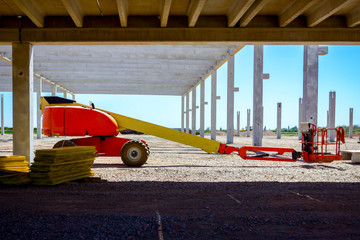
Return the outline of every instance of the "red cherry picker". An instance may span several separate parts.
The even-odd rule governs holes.
[[[208,153],[216,153],[225,154],[238,153],[241,158],[251,160],[261,160],[294,162],[301,157],[306,162],[329,162],[337,160],[342,160],[340,153],[340,144],[345,143],[344,136],[344,129],[340,127],[336,129],[319,129],[314,125],[310,123],[302,123],[300,129],[302,136],[302,151],[298,152],[290,148],[261,147],[251,146],[245,146],[238,148],[215,141],[143,121],[100,109],[96,109],[94,105],[90,106],[80,104],[75,101],[58,97],[42,97],[41,102],[41,109],[43,112],[43,134],[49,136],[81,136],[81,138],[74,138],[70,140],[63,140],[56,143],[53,147],[84,146],[95,146],[98,155],[105,156],[120,156],[125,164],[132,167],[140,167],[146,162],[150,152],[149,148],[145,141],[129,139],[117,137],[119,131],[126,129],[130,129],[176,142],[202,149]],[[336,132],[336,142],[332,143],[328,141],[328,134],[331,130]],[[328,153],[328,147],[335,144],[335,154]],[[285,152],[291,154],[291,157],[284,157]]]

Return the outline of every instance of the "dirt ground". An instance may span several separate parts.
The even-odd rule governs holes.
[[[294,163],[251,161],[246,161],[235,155],[211,155],[187,146],[144,135],[124,137],[145,139],[151,148],[151,154],[146,165],[140,168],[127,168],[119,158],[97,158],[93,168],[95,176],[107,180],[107,182],[88,182],[78,181],[50,187],[30,186],[15,187],[11,186],[0,186],[0,229],[1,239],[330,239],[360,239],[360,165],[345,161],[311,164],[300,161]],[[299,142],[296,137],[284,137],[279,140],[272,136],[265,136],[263,142],[265,146],[278,146],[300,148]],[[12,147],[11,136],[0,138],[0,154],[10,156]],[[45,138],[41,140],[35,140],[35,149],[51,147],[60,138]],[[235,146],[251,145],[251,139],[244,137],[234,137]],[[347,139],[347,149],[360,149],[357,139]],[[219,141],[224,142],[226,136],[218,136]]]

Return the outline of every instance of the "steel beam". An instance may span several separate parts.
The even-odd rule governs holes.
[[[33,158],[33,54],[32,45],[28,43],[21,43],[17,42],[12,44],[13,68],[13,145],[13,154],[16,155],[26,156],[28,162],[31,162]]]

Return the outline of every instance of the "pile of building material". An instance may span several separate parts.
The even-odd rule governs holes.
[[[32,181],[31,180],[28,176],[29,172],[29,165],[27,161],[25,156],[0,156],[0,183],[6,184],[17,185],[28,184]]]
[[[30,177],[35,185],[54,185],[66,182],[89,177],[93,175],[91,168],[95,159],[95,154],[96,150],[94,146],[84,146],[82,147],[70,147],[49,149],[37,150],[35,154],[34,162],[31,166],[31,170]]]

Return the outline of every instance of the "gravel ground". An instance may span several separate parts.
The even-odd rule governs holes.
[[[347,161],[311,164],[300,161],[292,163],[242,160],[238,155],[207,154],[198,149],[145,135],[125,135],[126,138],[142,138],[149,144],[151,151],[147,164],[140,168],[127,168],[119,158],[110,158],[100,157],[96,159],[93,169],[95,176],[108,180],[104,183],[75,182],[51,187],[28,186],[22,187],[0,186],[0,227],[1,239],[159,239],[231,239],[360,239],[360,206],[359,202],[360,166]],[[278,140],[275,136],[264,136],[263,146],[290,147],[300,151],[300,144],[296,137],[284,137]],[[12,143],[11,136],[0,136],[0,155],[11,155]],[[34,139],[35,149],[48,148],[63,138],[45,138],[41,140]],[[234,137],[235,146],[251,145],[251,138]],[[357,139],[347,139],[346,149],[360,149]],[[217,136],[220,142],[225,142],[227,136]]]

